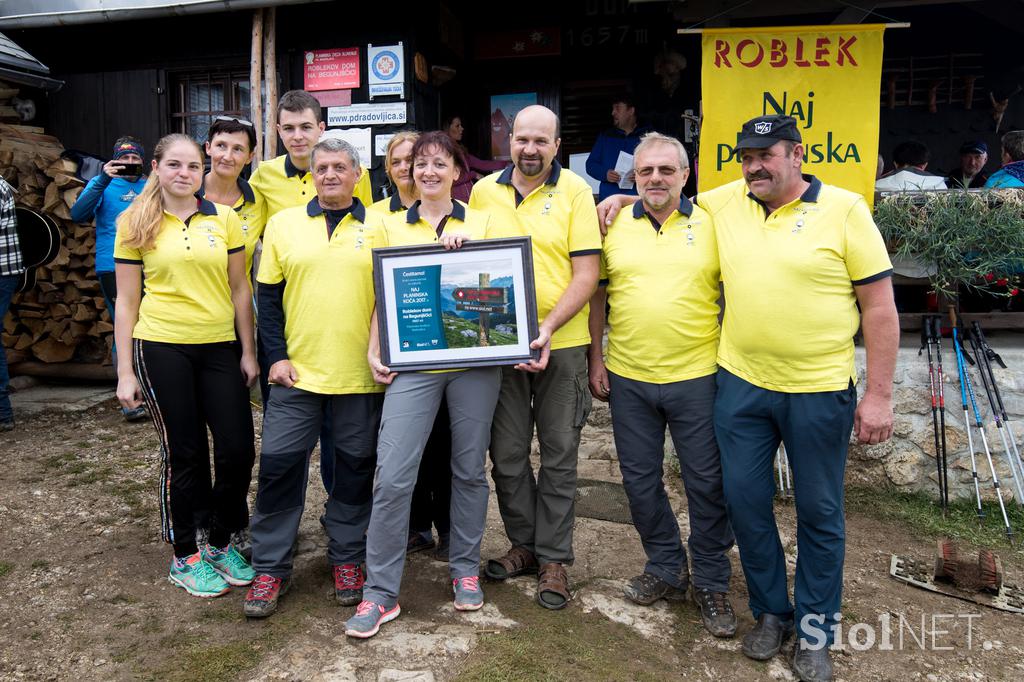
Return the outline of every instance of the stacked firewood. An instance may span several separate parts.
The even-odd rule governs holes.
[[[25,361],[101,363],[107,359],[112,343],[113,329],[95,273],[95,233],[92,225],[81,225],[70,222],[70,209],[85,185],[76,175],[76,162],[61,158],[62,146],[56,138],[45,134],[41,128],[21,125],[0,124],[0,173],[17,191],[16,204],[50,215],[63,231],[63,242],[58,256],[51,264],[36,270],[36,286],[14,297],[10,312],[3,321],[2,343],[13,371],[17,374],[17,365]]]

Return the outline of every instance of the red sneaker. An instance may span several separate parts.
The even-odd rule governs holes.
[[[260,618],[269,616],[276,611],[279,597],[287,591],[290,585],[290,579],[283,579],[265,574],[259,574],[252,582],[245,598],[243,606],[245,616],[253,618]]]
[[[343,606],[354,606],[362,602],[363,588],[365,581],[365,574],[361,566],[357,564],[345,564],[332,566],[335,588],[335,596],[338,603]]]

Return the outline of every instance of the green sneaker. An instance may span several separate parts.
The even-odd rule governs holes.
[[[251,566],[232,544],[223,549],[218,549],[207,544],[202,547],[202,559],[207,563],[229,584],[235,586],[242,586],[249,585],[257,575]]]
[[[214,569],[210,564],[203,560],[202,553],[198,552],[183,559],[173,558],[168,579],[172,584],[184,588],[190,595],[207,598],[217,597],[230,591],[230,586]]]

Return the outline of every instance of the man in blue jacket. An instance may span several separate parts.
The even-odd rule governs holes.
[[[639,124],[635,106],[631,97],[625,96],[614,99],[611,112],[614,127],[602,132],[598,137],[586,163],[586,172],[593,178],[600,181],[599,200],[615,194],[625,194],[636,195],[635,183],[626,188],[619,188],[620,174],[614,169],[621,151],[632,155],[642,136],[651,130],[649,126]]]
[[[1003,166],[989,177],[984,186],[986,188],[1024,188],[1024,131],[1011,131],[1002,136],[1001,142]]]
[[[141,170],[145,155],[141,141],[126,135],[115,142],[111,161],[103,165],[103,172],[92,178],[81,193],[70,212],[72,222],[83,223],[95,218],[96,238],[95,269],[112,323],[116,296],[115,266],[113,257],[117,218],[142,191],[146,181]],[[144,406],[132,409],[122,408],[126,421],[144,420],[147,416]],[[130,176],[125,172],[134,172]]]

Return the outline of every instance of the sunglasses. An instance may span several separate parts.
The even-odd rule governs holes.
[[[248,127],[253,128],[254,124],[250,121],[243,118],[221,115],[220,115],[213,118],[213,121],[232,121]]]

